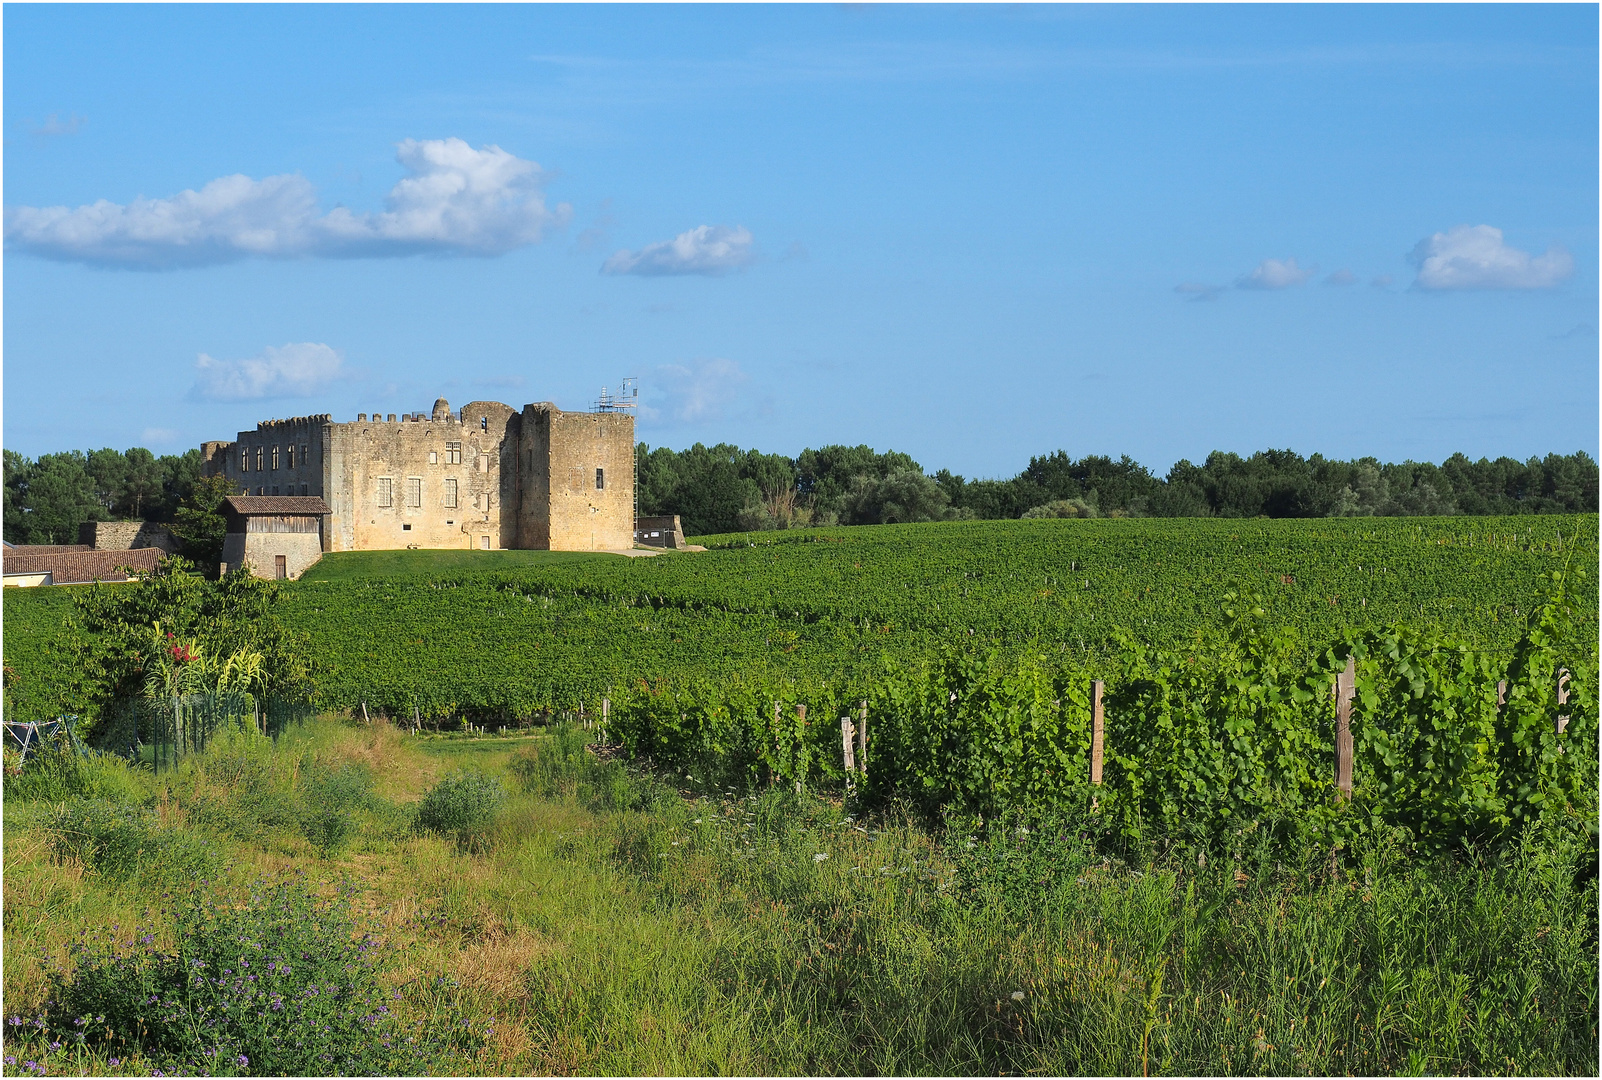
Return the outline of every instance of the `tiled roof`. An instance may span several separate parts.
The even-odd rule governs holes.
[[[127,567],[152,572],[166,553],[158,548],[100,551],[84,550],[47,553],[24,552],[19,547],[5,552],[3,563],[4,574],[24,574],[51,573],[53,584],[83,583],[93,581],[126,581],[128,575],[120,568]]]
[[[259,496],[237,495],[224,500],[224,506],[242,515],[326,515],[332,510],[320,496]]]
[[[57,554],[75,552],[85,552],[94,550],[91,545],[78,544],[56,545],[15,545],[7,544],[5,549],[17,555],[34,555]]]

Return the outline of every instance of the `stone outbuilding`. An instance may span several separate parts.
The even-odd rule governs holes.
[[[221,509],[227,523],[221,566],[223,574],[247,563],[256,577],[293,581],[320,559],[323,549],[323,523],[331,509],[320,496],[259,496],[239,495],[224,500]]]

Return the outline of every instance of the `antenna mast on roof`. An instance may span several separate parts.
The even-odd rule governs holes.
[[[613,396],[607,387],[603,386],[599,399],[595,405],[595,412],[616,412],[636,408],[638,404],[638,379],[633,377],[621,379],[621,386],[617,395]]]

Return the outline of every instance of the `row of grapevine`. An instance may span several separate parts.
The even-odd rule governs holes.
[[[1210,651],[1155,649],[1128,638],[1109,670],[1091,671],[1055,664],[1044,654],[981,657],[960,650],[913,670],[887,670],[871,680],[810,685],[696,679],[638,684],[610,696],[607,735],[627,753],[652,759],[708,786],[770,781],[839,789],[845,784],[838,719],[865,703],[870,736],[861,791],[868,799],[904,798],[931,815],[954,812],[990,818],[1012,810],[1096,806],[1126,832],[1202,840],[1258,827],[1304,843],[1333,844],[1366,819],[1405,828],[1421,843],[1435,845],[1500,835],[1545,812],[1579,816],[1595,831],[1597,791],[1597,654],[1594,640],[1577,637],[1572,613],[1560,595],[1533,614],[1527,633],[1511,653],[1492,653],[1406,628],[1375,629],[1334,643],[1310,663],[1298,662],[1284,634],[1267,631],[1261,610],[1234,604],[1226,634]],[[1358,672],[1352,723],[1356,796],[1349,805],[1335,788],[1332,686],[1350,657]],[[1091,678],[1106,680],[1106,759],[1102,785],[1089,783]],[[1558,702],[1559,669],[1567,671],[1567,702]]]

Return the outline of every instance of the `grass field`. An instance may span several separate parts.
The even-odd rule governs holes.
[[[9,776],[4,806],[6,1007],[25,1024],[7,1028],[5,1073],[132,1074],[194,1069],[179,1052],[124,1043],[144,989],[104,990],[81,1046],[72,1010],[45,1000],[82,1003],[90,970],[70,946],[84,934],[107,933],[132,954],[202,947],[178,933],[171,913],[193,889],[237,911],[260,879],[301,874],[300,887],[329,898],[347,881],[354,925],[372,932],[379,980],[401,1020],[455,1018],[456,1042],[425,1071],[494,1074],[1316,1074],[1531,1073],[1593,1075],[1598,1054],[1595,879],[1576,878],[1586,855],[1558,842],[1469,861],[1410,862],[1378,847],[1339,867],[1264,862],[1247,846],[1208,861],[1133,849],[1107,854],[1055,833],[1003,831],[974,839],[926,832],[891,813],[855,821],[831,803],[777,790],[694,798],[586,752],[571,730],[529,738],[407,738],[388,728],[319,720],[272,742],[221,742],[161,780],[100,762],[47,791],[22,791]],[[511,794],[470,845],[419,828],[418,802],[464,764],[498,779]],[[275,1030],[234,1016],[195,1058],[203,1072],[250,1072],[234,1056],[269,1060]],[[152,808],[139,856],[85,842],[86,803]],[[331,775],[362,793],[329,812],[324,791]],[[349,819],[343,841],[328,847],[327,814]]]
[[[382,578],[433,577],[467,572],[510,571],[559,567],[578,567],[626,557],[608,553],[505,550],[489,551],[465,550],[394,550],[390,551],[343,552],[327,554],[300,578],[305,582],[336,582]]]

